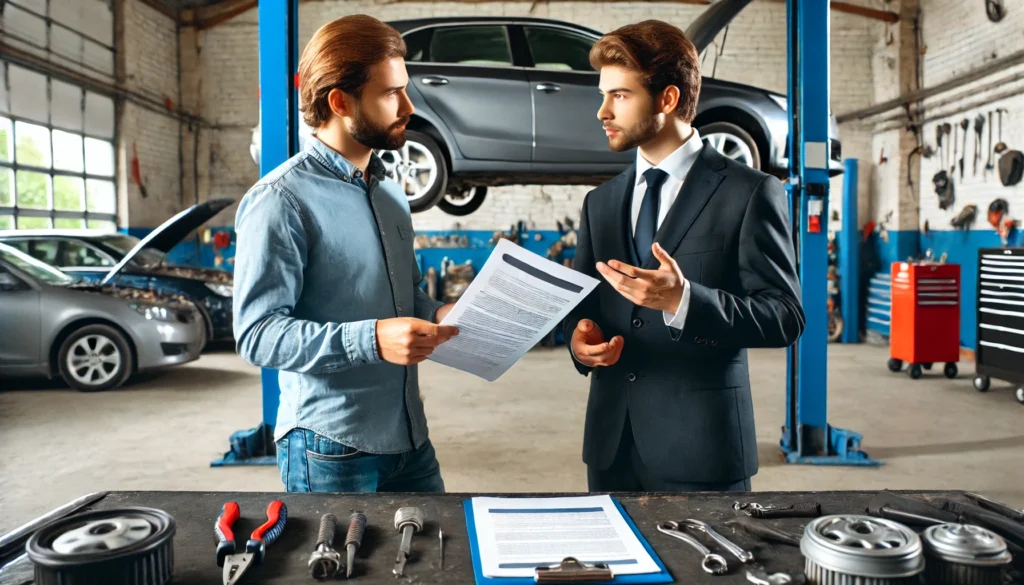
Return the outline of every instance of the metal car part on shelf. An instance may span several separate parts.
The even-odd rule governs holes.
[[[1001,585],[1004,581],[1009,564],[1012,560],[1006,542],[998,535],[982,527],[968,524],[946,523],[930,527],[920,534],[926,559],[925,580],[929,585]]]
[[[329,513],[322,516],[315,548],[308,561],[308,566],[311,576],[319,580],[333,578],[343,568],[340,553],[334,549],[333,544],[336,532],[337,519],[334,515]]]
[[[713,553],[698,540],[684,531],[678,523],[671,521],[659,523],[657,529],[664,534],[685,542],[697,550],[703,555],[702,566],[705,572],[715,575],[722,575],[727,573],[728,569],[727,563],[724,557]]]
[[[908,527],[893,521],[864,515],[831,515],[815,519],[807,524],[801,542],[801,551],[805,558],[805,572],[812,585],[898,585],[916,583],[918,575],[924,570],[925,561],[920,537]]]
[[[687,519],[679,524],[685,527],[694,529],[703,532],[724,547],[739,560],[743,563],[748,563],[754,561],[754,555],[750,552],[743,549],[727,539],[714,530],[710,525],[702,521],[694,519]]]
[[[402,538],[400,547],[393,570],[394,574],[399,577],[404,576],[404,572],[405,566],[410,554],[412,538],[415,533],[422,531],[424,524],[424,513],[420,508],[414,507],[404,507],[397,510],[394,522],[396,530],[402,533]]]
[[[40,585],[52,585],[72,583],[102,583],[106,585],[162,585],[171,581],[173,574],[173,537],[176,531],[175,519],[164,511],[151,508],[134,507],[87,512],[51,523],[34,534],[26,545],[27,554],[35,566],[35,584]]]

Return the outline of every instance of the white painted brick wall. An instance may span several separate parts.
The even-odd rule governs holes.
[[[155,227],[182,209],[180,179],[182,175],[179,163],[179,123],[174,119],[127,102],[120,122],[119,163],[122,176],[119,185],[121,223],[130,227]],[[168,97],[176,107],[178,97],[177,34],[175,21],[136,0],[125,0],[124,55],[126,86],[131,90],[162,101]],[[146,189],[146,198],[131,176],[133,158],[137,152],[142,182]]]
[[[975,118],[980,112],[986,115],[982,152],[988,149],[987,112],[1000,108],[1008,110],[1003,119],[1003,141],[1016,150],[1024,147],[1024,82],[999,82],[1014,77],[1024,77],[1024,66],[1003,69],[977,82],[951,91],[926,102],[929,117],[937,117],[925,126],[925,137],[934,147],[934,125],[948,122],[955,126],[965,116],[972,122],[968,135],[968,155],[965,159],[965,174],[962,182],[957,168],[954,187],[955,201],[951,209],[941,210],[930,178],[939,168],[938,156],[922,161],[921,174],[924,179],[919,190],[921,222],[928,221],[931,230],[952,229],[949,222],[969,203],[978,206],[978,214],[974,229],[992,229],[986,218],[988,206],[996,198],[1007,199],[1012,217],[1024,217],[1024,186],[1004,187],[998,179],[997,169],[985,176],[982,169],[988,157],[981,161],[977,175],[973,175],[974,136],[973,127]],[[932,86],[987,64],[996,56],[1003,57],[1024,50],[1024,13],[1009,2],[1006,17],[999,23],[989,22],[983,4],[956,0],[922,0],[924,41],[927,49],[924,59],[924,75],[926,86]],[[979,101],[1013,93],[1017,96],[1003,98],[988,104],[977,105]],[[993,141],[998,141],[998,127],[993,114]],[[987,90],[980,89],[990,85],[997,87]],[[946,25],[950,22],[956,22],[955,28]]]
[[[199,53],[196,57],[194,34],[186,30],[182,35],[184,103],[197,105],[199,113],[225,128],[206,132],[200,165],[200,200],[219,195],[239,198],[258,177],[258,169],[248,156],[249,129],[258,122],[258,44],[257,11],[253,9],[217,27],[198,33]],[[300,47],[304,47],[317,28],[329,20],[348,14],[365,13],[384,19],[461,15],[538,16],[572,21],[604,31],[649,18],[663,19],[685,28],[705,7],[689,4],[630,2],[561,2],[552,4],[519,2],[416,2],[387,7],[370,0],[328,0],[300,4]],[[704,62],[705,74],[728,80],[785,92],[786,78],[785,4],[759,2],[751,4],[732,24],[725,39],[720,34],[715,46],[721,54],[709,50]],[[470,217],[453,217],[435,209],[413,217],[417,229],[505,229],[521,219],[538,229],[554,228],[555,219],[576,218],[588,186],[512,186],[491,189],[484,206]],[[866,82],[872,75],[872,47],[882,36],[881,22],[833,11],[832,16],[832,107],[838,113],[871,104],[873,86]],[[844,124],[840,129],[844,144],[844,156],[871,159],[871,128]],[[842,182],[840,178],[832,185],[833,207],[841,205]],[[230,210],[218,216],[217,223],[231,224]],[[186,139],[186,167],[191,161],[191,138]],[[191,185],[186,185],[187,200],[191,201]]]

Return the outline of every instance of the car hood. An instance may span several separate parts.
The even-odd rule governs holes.
[[[146,248],[151,248],[166,253],[179,243],[194,230],[232,204],[234,200],[227,198],[220,198],[207,201],[193,206],[179,213],[156,228],[144,238],[131,250],[109,271],[101,282],[102,286],[108,284],[125,266],[131,262],[140,251]]]
[[[719,33],[732,21],[734,17],[748,5],[753,0],[717,0],[711,4],[697,18],[692,21],[685,31],[685,35],[695,46],[698,53],[703,52]]]
[[[216,284],[224,284],[229,285],[233,284],[233,277],[231,273],[225,270],[209,269],[186,266],[180,266],[166,265],[148,272],[148,274],[152,274],[197,280],[207,283]]]

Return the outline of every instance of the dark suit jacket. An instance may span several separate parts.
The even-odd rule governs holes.
[[[619,294],[596,270],[595,262],[615,259],[637,266],[631,226],[630,204],[635,183],[635,165],[588,193],[583,204],[574,268],[602,282],[565,320],[565,338],[569,340],[579,320],[586,317],[597,323],[607,340],[620,334],[626,342],[617,364],[592,370],[573,358],[579,372],[592,375],[582,455],[587,464],[604,470],[613,462],[628,410],[637,448],[645,465],[667,481],[712,482],[740,480],[754,475],[759,468],[746,347],[787,347],[796,341],[805,326],[785,189],[777,178],[727,159],[705,143],[655,238],[676,261],[692,289],[683,330],[666,327],[662,312],[636,306]],[[660,262],[653,256],[642,268],[656,269]]]

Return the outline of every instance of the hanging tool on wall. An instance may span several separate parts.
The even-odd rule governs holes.
[[[941,124],[937,124],[935,128],[936,147],[938,151],[940,160],[940,164],[944,164],[944,154],[943,139],[944,135],[943,128]]]
[[[970,124],[969,118],[963,118],[960,123],[960,126],[963,132],[963,147],[959,161],[959,170],[961,183],[963,182],[964,174],[964,168],[967,146],[966,146],[968,135],[968,131]]]
[[[950,222],[952,226],[959,229],[968,230],[975,220],[977,212],[977,205],[970,204],[965,206],[957,216]]]
[[[953,150],[953,156],[949,163],[949,173],[950,181],[955,176],[957,156],[959,149],[958,147],[959,143],[959,134],[956,126],[951,126]]]
[[[1009,148],[1002,140],[1002,121],[1003,113],[1009,113],[1005,108],[997,108],[996,112],[998,119],[998,140],[994,148],[994,154],[1000,154]]]
[[[941,209],[946,209],[953,203],[953,190],[952,181],[950,180],[951,172],[947,172],[948,165],[948,161],[950,154],[950,135],[952,128],[949,123],[945,123],[936,125],[936,141],[939,147],[940,153],[940,162],[941,168],[933,176],[932,180],[935,192],[939,201],[939,205]],[[952,141],[955,147],[956,140],[953,136]]]
[[[982,143],[985,120],[984,114],[979,113],[975,119],[974,123],[975,141],[974,158],[972,168],[972,176],[977,176],[978,163],[982,156],[980,148]]]
[[[1005,16],[1006,10],[1002,0],[985,0],[986,13],[990,21],[995,22],[1000,22]]]
[[[992,111],[988,111],[988,145],[987,150],[988,156],[985,168],[984,177],[987,177],[988,172],[994,170],[994,164],[992,156],[993,152],[992,135]]]

